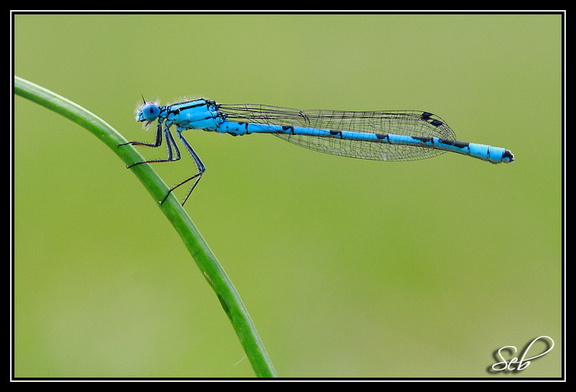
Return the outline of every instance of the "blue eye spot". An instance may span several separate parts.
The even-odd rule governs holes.
[[[160,109],[157,105],[152,103],[152,104],[149,103],[142,106],[140,110],[139,115],[138,117],[139,121],[145,121],[149,122],[153,121],[158,117],[160,113]]]

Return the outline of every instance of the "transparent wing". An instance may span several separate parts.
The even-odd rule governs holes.
[[[355,111],[308,111],[263,105],[220,105],[220,110],[225,114],[228,121],[257,123],[261,124],[294,126],[342,131],[349,131],[367,133],[392,134],[422,137],[436,137],[455,141],[455,135],[451,128],[437,116],[427,112],[419,111],[377,111],[373,112]],[[312,150],[331,154],[364,159],[395,161],[424,159],[436,156],[444,153],[444,151],[414,146],[361,141],[327,137],[318,137],[299,135],[275,134],[279,138]]]

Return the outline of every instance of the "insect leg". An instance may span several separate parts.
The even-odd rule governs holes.
[[[145,161],[136,162],[126,167],[130,168],[134,166],[145,163],[168,162],[175,161],[179,160],[181,156],[178,148],[168,127],[166,127],[162,131],[162,125],[160,122],[157,127],[156,134],[156,139],[154,143],[147,143],[135,141],[132,141],[125,143],[120,144],[119,146],[128,144],[135,145],[139,145],[151,147],[159,147],[162,143],[162,133],[166,134],[165,135],[168,155],[166,159],[149,160]]]
[[[198,183],[206,169],[204,165],[201,160],[192,147],[188,142],[182,135],[180,129],[178,132],[178,136],[180,140],[193,159],[196,166],[199,172],[170,188],[170,192],[184,184],[194,179],[194,183],[188,192],[182,203],[183,206],[190,196],[192,192]],[[160,202],[162,203],[165,201],[169,194]]]

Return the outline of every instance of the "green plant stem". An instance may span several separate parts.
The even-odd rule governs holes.
[[[257,377],[275,377],[276,375],[272,362],[268,356],[249,314],[233,284],[186,212],[174,196],[170,195],[164,203],[158,205],[175,228],[204,276],[216,294],[222,306],[229,318]],[[78,105],[58,95],[53,92],[19,77],[14,77],[14,92],[57,113],[82,126],[103,142],[128,165],[145,159],[130,145],[118,147],[118,145],[127,141],[123,136],[100,118]],[[169,189],[148,163],[135,166],[131,169],[156,201],[162,200]]]

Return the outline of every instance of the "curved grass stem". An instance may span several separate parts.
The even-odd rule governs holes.
[[[170,195],[163,204],[157,204],[175,228],[202,273],[212,288],[231,322],[235,331],[257,377],[275,377],[276,373],[249,314],[233,284],[186,212],[174,196]],[[14,93],[58,113],[88,130],[105,144],[128,165],[144,159],[131,145],[117,146],[128,141],[106,122],[77,104],[44,88],[19,77],[14,77]],[[156,201],[162,199],[169,189],[149,164],[141,164],[131,169]]]

